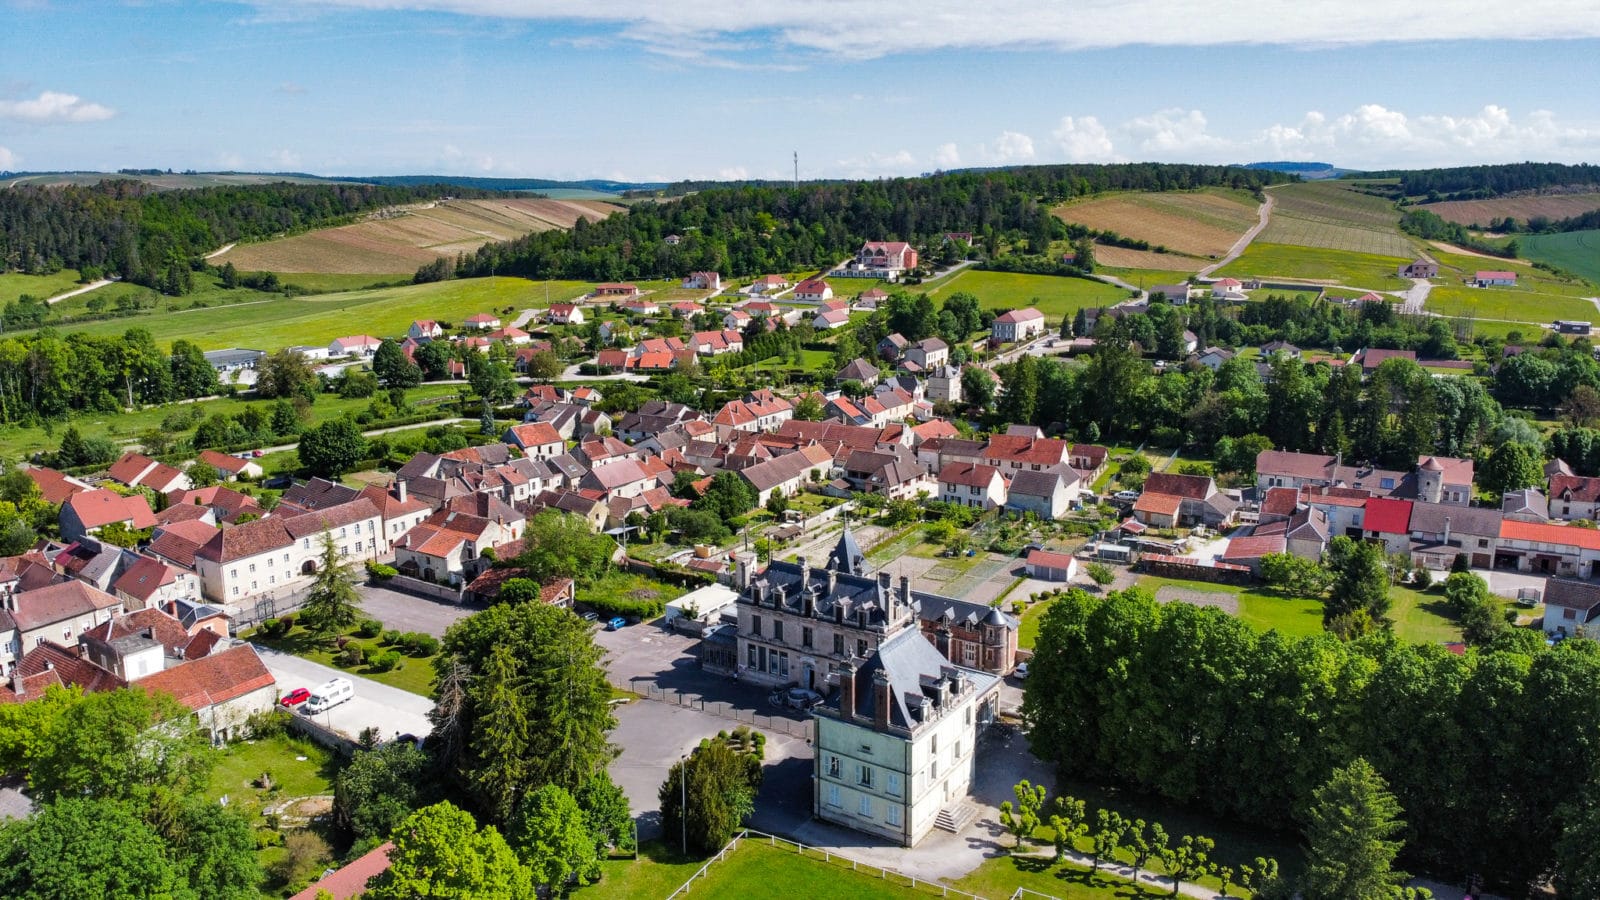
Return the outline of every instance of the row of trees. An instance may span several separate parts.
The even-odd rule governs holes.
[[[1069,232],[1050,212],[1052,205],[1070,197],[1109,190],[1182,190],[1217,184],[1251,191],[1288,178],[1282,174],[1217,166],[1132,164],[1111,166],[1055,166],[938,174],[928,177],[787,186],[751,185],[713,188],[665,202],[642,202],[599,222],[579,221],[571,231],[551,231],[484,247],[454,263],[454,274],[463,277],[498,274],[591,280],[677,276],[704,269],[743,275],[830,265],[868,240],[905,240],[933,246],[949,231],[973,232],[986,247],[1025,242],[1037,253]],[[673,245],[664,240],[671,234],[680,237]],[[443,277],[437,266],[427,277]]]
[[[130,328],[120,336],[98,337],[76,332],[64,337],[50,330],[0,340],[0,423],[34,423],[84,411],[106,412],[216,394],[220,390],[216,373],[197,345],[182,339],[163,349],[146,328]]]
[[[1591,641],[1567,641],[1547,650],[1540,641],[1509,640],[1461,657],[1435,646],[1407,644],[1381,633],[1345,643],[1329,635],[1297,638],[1256,630],[1223,612],[1180,604],[1158,605],[1148,593],[1135,589],[1097,598],[1076,590],[1054,603],[1044,617],[1022,710],[1035,754],[1059,765],[1064,775],[1119,783],[1178,802],[1270,827],[1291,826],[1329,773],[1363,757],[1382,775],[1407,814],[1403,840],[1417,865],[1458,882],[1478,873],[1493,885],[1520,890],[1551,870],[1585,863],[1557,852],[1563,832],[1591,821],[1600,765],[1586,749],[1600,739],[1600,652]]]

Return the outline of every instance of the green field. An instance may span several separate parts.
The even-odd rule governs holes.
[[[1371,290],[1401,290],[1409,286],[1410,281],[1397,277],[1397,267],[1410,260],[1399,257],[1256,241],[1246,248],[1243,255],[1215,274],[1244,278],[1248,277],[1305,279]]]
[[[537,282],[511,277],[494,277],[290,298],[280,295],[254,294],[262,299],[195,309],[164,309],[153,313],[68,326],[62,329],[102,335],[119,335],[131,327],[143,327],[158,335],[163,343],[181,338],[194,341],[204,349],[247,347],[272,350],[297,344],[324,344],[340,336],[363,333],[384,337],[400,337],[414,319],[434,319],[458,323],[473,313],[546,306],[547,292],[549,301],[568,300],[585,294],[591,285],[579,281]],[[188,305],[193,298],[179,298],[172,303]]]
[[[807,850],[804,855],[785,845],[772,846],[763,837],[747,837],[724,859],[710,863],[705,874],[690,885],[686,895],[693,897],[738,897],[747,900],[784,900],[797,894],[813,900],[890,900],[941,895],[942,888],[921,883],[917,888],[910,887],[907,877],[891,874],[886,878],[852,870],[850,862],[824,860],[821,851]],[[639,860],[611,860],[602,862],[602,878],[596,884],[578,889],[570,895],[577,900],[664,900],[707,863],[701,860],[685,860],[658,842],[642,846]]]
[[[277,273],[282,283],[295,286],[311,292],[322,293],[356,290],[380,286],[398,286],[411,283],[411,276],[378,273],[374,274],[296,273]]]
[[[1600,323],[1600,312],[1593,303],[1576,297],[1553,294],[1542,291],[1508,287],[1475,288],[1457,284],[1433,287],[1425,305],[1427,310],[1441,315],[1540,324],[1548,324],[1558,319],[1590,321]]]
[[[352,645],[359,645],[366,653],[369,660],[377,652],[393,649],[400,652],[400,662],[395,668],[385,672],[377,672],[365,663],[348,668],[336,660],[340,652],[334,645],[332,638],[310,633],[297,623],[286,636],[269,639],[255,632],[243,633],[240,638],[328,666],[343,668],[349,673],[426,697],[430,696],[434,677],[432,657],[420,657],[405,653],[399,646],[388,648],[380,638],[359,638],[352,629],[345,632]]]
[[[1552,234],[1517,236],[1522,255],[1530,259],[1544,262],[1600,284],[1600,229]]]
[[[1109,284],[1081,278],[979,271],[968,269],[932,285],[913,286],[910,290],[925,293],[936,298],[959,291],[977,296],[982,307],[988,309],[1013,309],[1032,306],[1054,321],[1047,323],[1054,327],[1061,317],[1075,313],[1078,309],[1112,305],[1126,298],[1126,292]]]
[[[69,291],[78,286],[79,274],[76,270],[65,269],[50,275],[32,275],[9,273],[0,273],[0,304],[16,301],[21,295],[28,295],[41,300]]]
[[[1185,282],[1192,276],[1193,272],[1156,269],[1124,268],[1097,266],[1096,273],[1117,278],[1145,289],[1156,284],[1172,284]]]
[[[1231,586],[1147,576],[1138,579],[1137,586],[1153,592],[1164,586],[1232,595],[1239,601],[1239,618],[1261,630],[1275,629],[1286,635],[1303,636],[1322,633],[1322,606],[1320,601],[1286,596],[1264,588],[1247,589]],[[1389,593],[1393,605],[1390,612],[1395,634],[1404,639],[1419,643],[1437,643],[1460,640],[1460,628],[1443,604],[1443,595],[1437,589],[1426,594],[1404,586],[1392,586]]]
[[[61,440],[61,434],[69,424],[77,427],[87,436],[105,436],[117,441],[134,439],[141,433],[161,426],[164,419],[173,412],[197,405],[205,416],[220,413],[235,416],[251,405],[269,412],[275,401],[220,398],[192,404],[170,404],[127,413],[87,412],[74,417],[70,423],[55,423],[49,432],[40,426],[0,425],[0,456],[10,459],[26,456],[36,451],[55,451]],[[343,399],[333,394],[322,394],[310,408],[308,426],[364,410],[372,401],[364,398]],[[465,389],[461,384],[421,385],[407,392],[407,400],[412,403],[425,399],[453,395]]]

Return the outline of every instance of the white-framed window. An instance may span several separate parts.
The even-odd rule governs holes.
[[[871,788],[873,784],[873,769],[865,764],[858,766],[858,783],[864,787]]]
[[[229,572],[229,578],[238,578],[238,572],[237,568],[231,568]]]
[[[885,817],[887,825],[894,826],[900,826],[902,821],[902,815],[900,807],[891,803],[887,803],[885,809],[886,813]]]
[[[899,773],[889,772],[886,777],[886,792],[892,796],[900,796],[901,792],[901,777]]]
[[[859,800],[859,815],[870,819],[873,815],[873,805],[872,798],[867,795],[860,795]]]
[[[841,760],[836,756],[829,756],[827,762],[827,773],[829,777],[837,778],[841,776],[841,768],[842,770]]]
[[[828,785],[826,804],[837,808],[842,806],[840,787],[837,785]]]

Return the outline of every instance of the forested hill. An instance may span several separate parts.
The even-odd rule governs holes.
[[[163,191],[138,181],[121,179],[90,185],[39,186],[17,185],[0,191],[0,271],[49,272],[65,267],[121,275],[131,281],[158,288],[188,267],[191,261],[227,243],[340,223],[368,210],[445,196],[491,196],[488,192],[447,185],[396,186],[282,183]]]
[[[1398,170],[1363,173],[1361,177],[1398,178],[1403,195],[1409,197],[1425,197],[1429,200],[1456,200],[1487,199],[1517,192],[1545,190],[1559,187],[1600,185],[1600,166],[1590,164],[1568,165],[1556,163],[1522,163],[1421,170]]]
[[[629,191],[651,191],[668,186],[660,182],[625,182],[602,179],[568,181],[534,178],[422,175],[398,176],[357,176],[340,179],[347,181],[370,184],[409,186],[446,184],[493,191],[534,191],[558,189],[595,191],[618,194]]]
[[[1282,173],[1221,166],[1130,164],[1046,166],[939,174],[918,178],[775,186],[748,185],[703,190],[669,202],[636,204],[625,214],[590,223],[581,221],[570,231],[536,233],[505,243],[486,245],[459,263],[457,275],[514,274],[528,277],[609,280],[681,275],[701,269],[739,276],[833,264],[856,250],[863,240],[899,240],[927,244],[946,232],[972,232],[978,242],[1001,240],[1026,243],[1039,254],[1051,240],[1065,236],[1066,226],[1050,213],[1051,207],[1072,197],[1115,190],[1165,191],[1220,186],[1252,191],[1293,178]],[[674,245],[664,240],[673,234],[682,239]]]

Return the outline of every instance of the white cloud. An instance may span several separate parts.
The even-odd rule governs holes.
[[[1430,165],[1529,159],[1562,159],[1593,155],[1600,147],[1600,126],[1562,123],[1550,111],[1536,110],[1519,119],[1507,108],[1491,104],[1470,115],[1432,114],[1412,115],[1377,104],[1364,104],[1347,113],[1331,117],[1317,111],[1309,112],[1298,124],[1272,124],[1242,146],[1246,149],[1293,159],[1320,158],[1345,167],[1389,167],[1399,165]]]
[[[917,159],[907,150],[902,149],[892,154],[886,154],[874,152],[861,157],[841,159],[835,162],[835,172],[845,177],[856,178],[870,178],[894,175],[907,175],[919,173],[920,169]]]
[[[979,146],[979,156],[988,162],[1005,164],[1026,162],[1035,159],[1035,149],[1031,137],[1023,133],[1007,130],[1001,133],[994,141],[992,147],[987,144]]]
[[[1058,127],[1052,134],[1060,146],[1067,162],[1111,162],[1122,159],[1116,152],[1110,136],[1104,126],[1093,116],[1072,117],[1068,116],[1062,118]]]
[[[905,5],[884,0],[820,0],[808,4],[784,0],[701,0],[684,3],[662,3],[652,0],[401,0],[256,0],[257,8],[283,15],[286,8],[417,9],[516,20],[562,20],[613,27],[619,36],[659,49],[691,47],[699,39],[762,35],[744,44],[769,57],[773,46],[855,58],[954,48],[1043,48],[1067,50],[1127,46],[1304,45],[1321,46],[1470,39],[1505,40],[1600,38],[1600,21],[1590,0],[1525,0],[1511,5],[1495,0],[1351,0],[1317,11],[1290,10],[1281,0],[1234,0],[1222,5],[1199,0],[1083,0],[1077,3],[1040,4],[1035,0],[994,0],[976,5],[968,0],[921,0],[915,16],[905,16]]]
[[[297,153],[285,148],[277,151],[270,156],[271,161],[277,166],[283,169],[290,169],[298,166],[300,162],[300,157]]]
[[[103,105],[85,101],[76,95],[53,91],[42,91],[38,97],[30,100],[0,100],[0,118],[40,124],[61,123],[79,123],[105,120],[115,115],[115,111]]]
[[[4,146],[0,146],[0,170],[10,170],[20,162],[20,157]]]
[[[1165,156],[1176,151],[1186,152],[1193,158],[1205,151],[1219,149],[1227,145],[1226,140],[1207,134],[1207,120],[1202,111],[1168,108],[1123,123],[1122,130],[1129,138],[1134,149],[1145,155]]]
[[[954,167],[960,165],[961,157],[957,145],[951,141],[938,146],[935,150],[933,160],[936,166],[942,169]]]
[[[739,181],[748,180],[748,171],[746,167],[740,166],[719,169],[717,179],[724,181]]]

